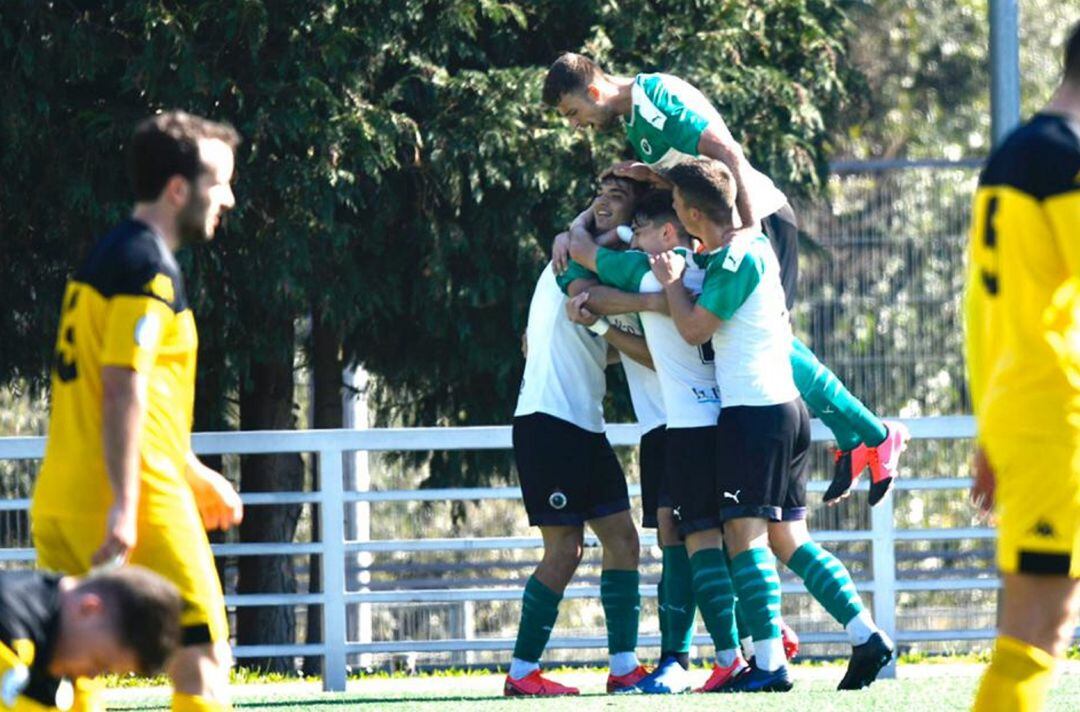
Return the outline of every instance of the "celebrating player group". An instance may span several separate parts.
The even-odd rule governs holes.
[[[691,84],[668,74],[610,75],[584,56],[564,53],[547,72],[542,99],[575,127],[623,127],[636,160],[615,163],[598,177],[596,197],[553,242],[551,261],[538,278],[529,309],[524,374],[513,422],[513,447],[528,521],[542,532],[544,556],[526,584],[516,641],[503,692],[510,697],[578,694],[543,675],[540,666],[563,595],[581,560],[586,523],[603,545],[601,591],[610,655],[609,693],[671,694],[691,690],[690,652],[699,611],[715,649],[712,673],[697,686],[700,692],[780,692],[792,689],[786,662],[798,652],[798,636],[781,620],[780,560],[845,630],[853,650],[839,690],[866,688],[893,658],[894,644],[866,610],[843,563],[813,540],[806,525],[811,412],[830,430],[837,447],[825,504],[841,501],[867,469],[871,506],[888,494],[909,436],[902,423],[883,421],[859,401],[793,334],[789,316],[797,291],[797,222],[784,194],[749,162],[715,107]],[[67,285],[62,305],[52,373],[50,432],[30,507],[39,572],[0,573],[0,710],[103,709],[93,677],[105,673],[167,671],[172,681],[175,712],[228,712],[231,656],[225,601],[206,532],[240,524],[244,507],[228,480],[199,461],[190,447],[198,336],[175,251],[212,239],[222,215],[235,205],[231,185],[239,136],[231,126],[172,110],[139,123],[126,156],[136,203],[129,217],[100,239]],[[999,567],[1004,574],[1000,637],[977,697],[975,710],[1038,710],[1070,636],[1080,598],[1080,286],[1080,29],[1077,24],[1067,41],[1064,78],[1049,105],[995,150],[976,195],[966,302],[967,350],[978,436],[973,496],[1000,515]],[[642,526],[656,529],[663,554],[659,596],[660,659],[650,671],[638,659],[640,545],[624,472],[604,433],[605,368],[621,362],[641,433]]]
[[[786,691],[792,688],[785,663],[797,650],[797,638],[780,620],[781,593],[776,561],[780,559],[847,632],[854,650],[839,689],[866,688],[893,657],[893,642],[873,623],[843,563],[812,540],[806,525],[810,409],[831,429],[837,445],[834,474],[824,501],[840,501],[865,469],[871,470],[870,503],[875,504],[888,492],[909,435],[902,424],[882,421],[868,409],[792,334],[789,311],[797,293],[797,225],[787,199],[769,178],[751,166],[718,112],[695,87],[671,75],[611,76],[586,57],[566,53],[548,70],[543,98],[575,127],[624,126],[637,161],[617,163],[600,176],[596,198],[554,242],[552,261],[538,279],[528,316],[525,371],[513,424],[514,451],[529,522],[541,529],[545,555],[526,585],[517,640],[504,694],[538,696],[578,693],[542,675],[538,664],[557,618],[559,602],[581,559],[584,526],[587,522],[603,546],[601,589],[610,657],[609,692],[677,693],[690,690],[689,656],[698,610],[717,651],[713,670],[700,692]],[[636,657],[639,610],[639,540],[631,517],[626,478],[604,434],[602,408],[607,364],[621,361],[641,431],[642,526],[657,528],[664,562],[658,592],[662,653],[651,672]]]

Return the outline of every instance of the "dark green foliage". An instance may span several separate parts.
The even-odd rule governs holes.
[[[812,191],[822,177],[826,127],[844,106],[846,24],[839,1],[693,2],[338,1],[334,2],[48,2],[4,2],[0,19],[1,169],[0,380],[45,383],[60,288],[88,243],[129,208],[120,155],[133,122],[154,109],[174,106],[232,121],[244,136],[235,179],[239,206],[212,246],[183,256],[201,333],[200,422],[222,427],[228,395],[249,384],[253,363],[292,361],[294,341],[268,324],[317,312],[342,335],[345,359],[360,362],[377,377],[377,422],[408,425],[504,423],[512,412],[521,366],[519,343],[531,291],[552,235],[588,200],[597,171],[623,153],[621,134],[575,135],[537,101],[544,69],[561,49],[587,51],[617,73],[666,69],[692,80],[713,97],[756,162],[792,191]],[[437,481],[476,482],[488,475],[490,467],[462,469],[455,456],[436,462]]]

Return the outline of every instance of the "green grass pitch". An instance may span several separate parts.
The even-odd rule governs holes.
[[[571,710],[575,712],[662,712],[668,710],[744,710],[748,712],[867,712],[874,709],[889,712],[940,712],[970,709],[981,666],[929,665],[903,666],[898,680],[883,680],[864,691],[839,693],[833,688],[843,669],[837,667],[794,669],[795,689],[788,693],[728,696],[690,694],[675,696],[612,696],[603,694],[604,675],[595,672],[553,676],[561,681],[581,686],[583,694],[579,698],[527,699],[507,699],[500,697],[502,677],[493,675],[377,679],[350,681],[348,693],[321,693],[312,685],[305,691],[292,684],[237,687],[235,705],[238,710],[266,710],[276,712],[335,712],[347,710],[390,712],[511,712]],[[1045,710],[1059,712],[1080,710],[1080,672],[1072,666],[1058,678]],[[163,691],[127,690],[121,699],[111,699],[109,708],[146,711],[168,710],[168,699]]]

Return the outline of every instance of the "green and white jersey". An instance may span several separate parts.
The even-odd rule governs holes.
[[[673,320],[668,316],[654,312],[641,312],[640,317],[659,380],[669,429],[715,426],[721,407],[721,394],[716,381],[711,341],[699,346],[690,345],[681,337]],[[648,254],[640,251],[616,251],[600,248],[597,257],[598,275],[602,283],[627,292],[659,292],[663,289],[651,271]],[[700,293],[705,273],[704,260],[687,249],[679,248],[688,263],[683,282],[693,293]]]
[[[761,406],[785,403],[800,397],[793,379],[791,363],[791,347],[793,336],[781,281],[778,261],[769,241],[764,235],[737,238],[729,245],[710,253],[701,295],[696,303],[724,320],[712,337],[715,360],[716,379],[726,406]]]
[[[701,135],[710,124],[721,121],[720,114],[700,91],[688,83],[674,76],[656,73],[636,75],[632,90],[632,111],[626,123],[628,140],[639,160],[657,169],[669,168],[684,160],[698,156],[698,146]],[[786,197],[766,175],[751,167],[743,176],[750,199],[754,218],[759,221],[779,210],[787,203]],[[737,227],[741,222],[736,218],[734,223]]]
[[[643,434],[666,424],[666,415],[661,385],[657,373],[620,352],[620,361],[625,374],[635,417]],[[633,313],[606,317],[611,327],[626,333],[641,337],[645,335],[640,315]],[[558,285],[564,292],[575,279],[596,279],[598,276],[576,262],[571,261],[568,270],[557,277]]]
[[[601,433],[604,429],[602,401],[606,391],[605,375],[607,344],[602,338],[569,321],[564,310],[566,298],[557,283],[550,263],[539,277],[530,305],[526,332],[527,352],[525,368],[514,417],[538,413],[554,416],[589,431]]]

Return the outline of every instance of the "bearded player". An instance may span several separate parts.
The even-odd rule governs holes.
[[[242,503],[226,479],[201,463],[190,449],[197,343],[195,322],[174,253],[183,246],[211,240],[222,214],[235,205],[231,186],[238,135],[232,127],[178,111],[155,115],[136,126],[129,148],[129,170],[136,201],[132,215],[100,239],[67,285],[62,305],[52,376],[50,421],[44,462],[35,485],[31,509],[33,539],[41,568],[78,576],[101,563],[132,561],[160,574],[177,586],[184,602],[182,646],[168,668],[174,687],[172,709],[183,712],[229,709],[227,685],[231,656],[224,598],[205,530],[232,527],[242,519]],[[76,681],[75,708],[92,708],[98,703],[91,689]]]

